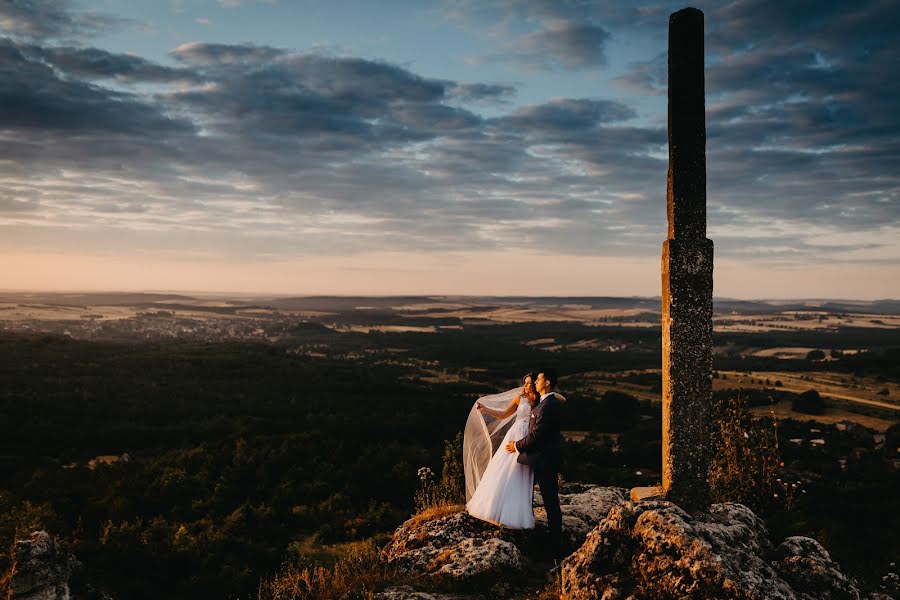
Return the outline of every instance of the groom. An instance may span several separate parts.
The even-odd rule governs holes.
[[[529,434],[517,442],[507,442],[506,450],[511,453],[520,452],[516,461],[533,467],[535,477],[540,489],[547,515],[550,547],[554,557],[560,557],[562,548],[562,537],[561,533],[562,519],[558,493],[558,476],[561,440],[560,427],[560,400],[553,392],[557,379],[556,371],[551,368],[540,369],[534,383],[536,391],[541,395],[541,400],[532,410]]]

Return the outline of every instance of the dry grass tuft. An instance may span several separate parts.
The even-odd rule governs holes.
[[[375,593],[391,585],[397,585],[408,582],[410,578],[399,572],[385,562],[377,545],[371,540],[348,545],[346,554],[330,567],[292,562],[285,565],[282,571],[271,579],[260,583],[257,600],[314,600],[365,599],[372,598]]]
[[[425,522],[436,519],[465,510],[465,506],[461,504],[453,504],[447,503],[445,504],[439,504],[430,506],[418,512],[411,517],[411,526],[415,527]]]

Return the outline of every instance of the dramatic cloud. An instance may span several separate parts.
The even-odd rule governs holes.
[[[71,0],[3,0],[0,4],[0,29],[12,35],[34,38],[58,38],[69,39],[89,36],[123,24],[128,21],[100,14],[87,12],[73,12]]]
[[[525,95],[523,84],[433,77],[413,66],[349,55],[336,56],[252,43],[185,43],[160,62],[71,40],[112,19],[75,13],[64,3],[14,1],[0,5],[0,22],[13,36],[0,39],[0,223],[5,246],[94,248],[101,231],[105,253],[130,250],[231,257],[347,255],[376,251],[435,252],[538,247],[550,253],[614,257],[658,257],[665,225],[666,147],[665,113],[645,108],[666,92],[665,22],[672,5],[508,1],[453,4],[467,25],[491,22],[492,53],[481,56],[530,77],[536,69],[549,78],[588,68],[607,74],[616,47],[638,39],[641,51],[618,65],[606,92],[579,98]],[[900,116],[895,106],[898,16],[885,2],[799,6],[763,0],[707,5],[707,113],[710,234],[721,257],[763,264],[805,264],[818,259],[879,262],[899,257],[894,236],[900,227]]]

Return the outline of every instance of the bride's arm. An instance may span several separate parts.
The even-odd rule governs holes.
[[[499,411],[488,408],[477,402],[477,408],[480,412],[488,414],[496,418],[501,419],[506,418],[516,412],[520,398],[518,397],[513,399],[504,411]]]

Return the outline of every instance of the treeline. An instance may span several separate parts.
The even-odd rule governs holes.
[[[460,430],[479,386],[463,384],[436,387],[408,380],[409,369],[357,360],[316,359],[289,353],[284,346],[246,343],[110,344],[41,336],[4,336],[0,341],[0,408],[5,432],[0,438],[0,552],[8,551],[16,528],[45,527],[74,547],[93,581],[103,581],[118,598],[218,598],[254,592],[261,574],[276,569],[290,547],[296,553],[391,530],[411,511],[418,467],[439,462],[442,442]],[[131,460],[88,468],[86,461],[96,455],[119,455],[125,451]]]

